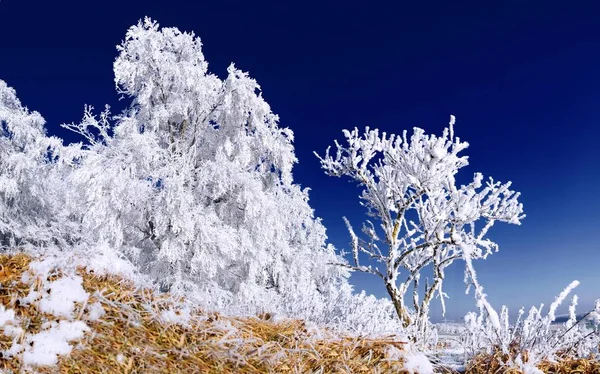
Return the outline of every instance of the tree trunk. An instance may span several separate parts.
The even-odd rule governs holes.
[[[419,319],[423,319],[427,316],[424,314],[428,313],[429,309],[429,305],[439,284],[441,280],[440,278],[436,278],[432,286],[427,290],[422,302],[421,305],[419,312]]]
[[[403,295],[400,294],[397,289],[393,284],[387,283],[386,288],[394,306],[397,314],[399,318],[402,323],[403,327],[408,327],[412,322],[409,314],[404,304],[404,300]]]

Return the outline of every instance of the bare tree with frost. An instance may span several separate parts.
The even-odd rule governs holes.
[[[471,260],[486,257],[498,249],[498,245],[485,236],[496,221],[519,224],[524,217],[522,205],[518,201],[519,194],[509,190],[511,183],[502,184],[491,179],[484,185],[482,175],[477,173],[470,184],[456,187],[455,176],[459,169],[468,164],[468,158],[458,154],[469,146],[454,135],[454,115],[441,137],[425,134],[424,130],[417,128],[409,139],[406,131],[400,136],[366,128],[362,136],[356,128],[352,131],[344,130],[346,145],[336,142],[337,152],[333,157],[328,148],[324,157],[317,155],[326,174],[334,176],[346,176],[356,181],[362,189],[361,204],[367,208],[368,214],[380,223],[381,231],[369,220],[363,226],[364,239],[357,236],[348,220],[344,218],[351,236],[352,263],[337,264],[352,270],[372,274],[381,278],[394,305],[398,317],[405,326],[424,330],[428,319],[429,305],[435,295],[439,295],[445,312],[443,285],[445,269],[457,259],[463,259],[467,262],[466,281],[474,284],[478,299],[485,298],[477,281]],[[428,267],[434,272],[431,281],[421,282],[421,272]],[[365,257],[376,262],[379,266],[365,265],[361,260]],[[408,297],[412,298],[412,311],[408,306]],[[412,295],[406,295],[412,285]]]

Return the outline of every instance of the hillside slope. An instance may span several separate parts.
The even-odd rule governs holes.
[[[274,372],[281,373],[342,373],[431,372],[431,366],[423,356],[412,352],[406,343],[391,338],[371,339],[338,335],[332,331],[317,328],[301,321],[281,319],[268,315],[253,317],[229,317],[191,307],[183,300],[157,294],[121,276],[109,274],[100,266],[85,266],[85,261],[55,257],[35,259],[25,254],[0,255],[0,349],[3,355],[0,368],[13,372],[55,372],[78,373],[88,372],[163,373],[185,372],[194,373],[222,373],[233,372],[256,373]]]

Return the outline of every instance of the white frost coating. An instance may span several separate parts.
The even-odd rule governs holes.
[[[572,299],[571,305],[569,307],[569,318],[567,322],[566,323],[566,327],[569,328],[573,326],[577,321],[576,311],[576,307],[578,303],[578,296],[574,295]]]
[[[480,310],[478,315],[470,313],[465,316],[465,332],[461,334],[461,338],[467,358],[482,352],[493,354],[495,349],[499,348],[505,353],[518,352],[512,358],[503,364],[507,367],[516,367],[531,373],[537,373],[535,366],[544,360],[556,360],[561,352],[570,352],[579,357],[587,357],[592,354],[596,355],[600,346],[600,334],[592,319],[593,311],[583,314],[584,318],[579,320],[575,310],[578,299],[575,294],[569,307],[569,312],[567,321],[563,323],[557,322],[556,311],[559,306],[578,283],[574,281],[561,292],[549,309],[547,314],[543,314],[544,303],[537,307],[531,307],[526,318],[523,318],[525,313],[523,308],[519,311],[516,321],[509,323],[508,308],[503,306],[499,317],[489,304],[485,308],[483,301],[478,304]],[[528,356],[524,356],[522,352],[527,352]],[[485,295],[480,299],[485,301]]]
[[[434,370],[433,366],[427,357],[422,353],[412,347],[407,347],[401,350],[393,346],[388,346],[386,353],[386,359],[390,361],[402,361],[403,363],[402,368],[410,374],[433,374]]]
[[[84,322],[80,321],[68,322],[70,321],[61,321],[57,325],[55,322],[50,329],[28,337],[25,351],[22,356],[22,361],[24,365],[44,365],[51,366],[56,364],[58,360],[58,355],[67,355],[71,352],[72,348],[69,342],[83,338],[84,333],[90,329]]]
[[[45,281],[48,276],[54,271],[58,268],[65,268],[66,260],[68,257],[59,258],[58,256],[45,256],[44,258],[34,261],[29,264],[29,268],[27,272],[25,272],[30,274],[28,275],[23,274],[23,278],[31,279],[31,276]]]
[[[11,322],[15,320],[15,313],[13,309],[5,309],[4,305],[0,305],[0,327],[2,327],[9,322]]]
[[[39,302],[39,307],[40,311],[62,317],[71,318],[75,307],[75,302],[83,303],[88,299],[89,295],[82,287],[82,277],[75,275],[60,278],[46,285],[48,293],[43,294],[42,298]]]
[[[35,304],[37,309],[41,312],[68,319],[72,319],[76,302],[83,304],[88,300],[88,294],[82,287],[82,278],[74,273],[77,263],[67,255],[61,257],[48,254],[41,260],[31,262],[28,270],[22,278],[31,287],[28,295],[20,300],[22,305]],[[27,366],[34,365],[56,365],[59,355],[65,355],[70,353],[72,348],[68,342],[82,338],[89,327],[82,321],[69,321],[61,320],[57,322],[52,319],[44,321],[41,326],[41,331],[36,334],[27,334],[15,319],[14,314],[6,311],[3,306],[0,310],[0,320],[4,328],[4,334],[13,338],[12,345],[2,353],[7,357],[20,357],[23,364]],[[53,281],[48,281],[48,275],[62,273],[61,277]],[[91,304],[92,311],[95,306]],[[33,289],[38,287],[39,291]]]
[[[168,323],[173,323],[183,325],[185,326],[189,323],[191,316],[189,308],[182,308],[176,310],[172,309],[164,310],[161,313],[160,317],[163,322]]]
[[[557,307],[561,304],[571,291],[575,288],[580,284],[580,282],[576,280],[575,280],[569,284],[556,298],[554,302],[551,304],[549,312],[548,317],[552,322],[556,319],[556,315],[555,315]]]
[[[18,343],[18,339],[14,338],[11,347],[7,350],[3,352],[7,357],[13,357],[17,356],[23,352],[24,348],[23,344]]]
[[[31,273],[27,271],[26,271],[22,273],[21,277],[21,281],[24,283],[29,283],[29,282],[31,278]]]
[[[421,374],[433,374],[434,372],[433,366],[426,356],[419,352],[415,351],[405,355],[405,362],[403,368],[410,373]]]
[[[590,315],[590,319],[596,324],[600,326],[600,299],[599,299],[595,301],[594,308],[591,312]]]
[[[6,357],[12,357],[18,354],[22,350],[22,346],[19,342],[24,334],[24,330],[19,326],[19,322],[18,317],[16,317],[13,309],[7,309],[2,305],[0,305],[0,328],[2,328],[4,335],[13,339],[11,346],[6,350],[2,351],[2,354]]]
[[[17,338],[23,335],[24,331],[20,326],[12,325],[9,324],[4,326],[4,334],[9,337]],[[15,324],[18,323],[15,320]]]
[[[523,374],[543,374],[545,373],[535,366],[535,364],[528,362],[523,362],[521,356],[518,356],[516,360],[515,361],[516,366],[521,370]]]
[[[26,296],[20,299],[20,302],[25,305],[34,303],[36,302],[41,298],[41,294],[33,289],[33,287],[32,287],[29,292]]]
[[[88,311],[88,320],[91,321],[95,321],[101,318],[105,313],[105,311],[101,303],[97,302],[92,303],[87,305]]]
[[[85,265],[88,271],[93,270],[96,275],[104,275],[109,274],[122,276],[128,279],[134,280],[136,271],[134,265],[129,261],[119,256],[118,252],[107,244],[104,243],[97,246],[96,247],[93,255],[86,260]]]
[[[521,368],[521,369],[523,372],[523,374],[545,374],[544,372],[533,365],[529,364],[524,364]]]

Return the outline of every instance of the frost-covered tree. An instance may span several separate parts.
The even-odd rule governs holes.
[[[291,169],[296,160],[293,150],[291,130],[278,126],[278,119],[260,93],[258,84],[245,73],[231,65],[224,81],[208,72],[199,39],[190,33],[183,33],[174,28],[159,28],[158,24],[147,19],[128,31],[124,42],[118,48],[120,53],[114,65],[116,84],[119,92],[132,98],[131,109],[116,118],[114,126],[109,123],[110,116],[106,111],[98,118],[88,111],[82,123],[64,126],[83,135],[90,144],[87,153],[77,161],[73,177],[88,204],[82,219],[86,232],[92,233],[94,241],[107,241],[117,248],[124,248],[129,257],[167,288],[185,290],[199,286],[204,299],[222,300],[207,295],[221,292],[238,294],[252,300],[257,286],[279,293],[300,283],[307,285],[312,282],[313,269],[325,267],[319,256],[335,259],[333,251],[325,247],[325,230],[308,204],[307,191],[293,183]]]
[[[425,329],[431,299],[437,294],[444,305],[443,282],[446,268],[457,259],[464,259],[467,263],[466,279],[475,284],[477,294],[482,291],[476,279],[471,260],[485,258],[499,247],[485,236],[495,222],[518,224],[524,218],[522,205],[518,201],[519,194],[509,190],[511,183],[502,184],[491,179],[484,185],[482,175],[477,173],[470,184],[457,187],[455,179],[458,170],[468,164],[466,156],[458,155],[469,145],[453,135],[454,118],[452,115],[449,127],[445,129],[442,136],[426,135],[422,129],[416,128],[409,139],[406,130],[402,136],[391,135],[367,128],[362,136],[357,129],[344,132],[347,144],[343,145],[336,141],[337,153],[331,157],[328,148],[324,157],[317,155],[326,174],[334,176],[348,176],[362,187],[361,202],[368,210],[368,215],[380,222],[380,230],[369,220],[363,227],[364,239],[357,237],[348,220],[344,218],[351,236],[352,262],[338,264],[354,271],[369,273],[381,278],[394,305],[397,314],[404,325]],[[421,283],[421,274],[425,268],[431,269],[433,276],[430,282]],[[361,263],[361,256],[366,256],[380,265],[375,267]],[[412,285],[412,310],[408,308],[407,293]]]
[[[130,108],[112,120],[108,108],[96,117],[88,107],[81,123],[63,126],[84,136],[88,144],[72,161],[69,179],[83,204],[75,215],[82,224],[82,240],[91,243],[105,242],[117,248],[164,289],[200,300],[205,306],[240,313],[273,311],[340,327],[355,325],[361,332],[388,331],[396,327],[389,313],[391,309],[385,301],[375,301],[363,295],[354,295],[347,281],[348,271],[328,264],[341,261],[331,246],[326,245],[325,229],[308,203],[308,191],[293,183],[292,168],[295,162],[292,130],[278,126],[278,119],[264,99],[255,80],[231,65],[224,80],[210,73],[197,36],[171,28],[160,28],[157,23],[147,19],[128,30],[114,65],[117,90],[132,100]],[[367,320],[360,311],[378,307],[379,318]],[[344,305],[355,305],[349,312]]]
[[[31,171],[41,165],[40,159],[43,155],[44,147],[40,147],[37,141],[43,133],[44,119],[36,112],[32,113],[22,106],[13,89],[7,86],[5,82],[0,81],[0,244],[5,246],[10,245],[14,246],[22,239],[30,237],[30,227],[35,226],[35,218],[30,212],[40,205],[38,200],[27,190],[30,185]]]
[[[257,82],[231,64],[224,80],[209,72],[198,37],[172,28],[160,28],[157,23],[147,19],[128,30],[114,65],[117,91],[131,100],[129,107],[117,116],[112,115],[109,107],[97,114],[87,105],[82,122],[62,125],[82,136],[82,142],[65,146],[59,139],[45,136],[42,117],[22,107],[12,90],[0,84],[0,239],[3,245],[30,244],[53,247],[65,251],[110,251],[131,261],[139,271],[153,279],[158,288],[182,295],[206,308],[234,313],[274,312],[360,333],[397,332],[399,328],[391,303],[361,294],[355,295],[348,281],[349,270],[329,265],[342,260],[327,243],[325,229],[308,203],[308,191],[293,182],[292,169],[295,162],[292,131],[279,126],[277,117],[263,98]]]
[[[5,82],[0,80],[0,247],[12,247],[29,244],[40,245],[66,243],[71,241],[71,232],[77,229],[68,224],[69,220],[60,212],[54,209],[58,206],[64,206],[64,194],[60,186],[62,181],[54,166],[56,151],[61,145],[60,139],[45,136],[44,120],[39,113],[30,111],[22,105],[16,95],[15,90],[7,86]]]

